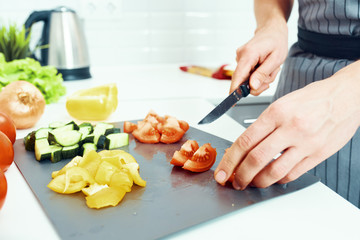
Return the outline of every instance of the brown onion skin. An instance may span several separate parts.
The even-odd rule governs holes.
[[[19,80],[11,83],[4,87],[0,93],[0,110],[9,116],[14,122],[17,129],[25,129],[33,127],[38,121],[44,112],[46,104],[44,97],[38,88],[37,88],[32,84],[26,81]]]

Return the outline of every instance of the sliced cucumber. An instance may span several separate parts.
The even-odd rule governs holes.
[[[72,125],[74,130],[79,130],[79,126],[73,121],[70,122],[65,125]]]
[[[73,130],[69,130],[71,131],[57,132],[56,133],[50,132],[49,135],[49,142],[53,143],[54,142],[64,147],[69,146],[71,146],[77,144],[81,141],[82,133],[78,132],[80,131]]]
[[[48,138],[42,138],[40,139],[36,139],[35,142],[35,156],[36,160],[40,161],[45,160],[50,160],[51,158],[51,151],[49,143],[47,139]]]
[[[74,144],[74,145],[63,147],[61,153],[62,151],[62,158],[65,159],[73,158],[79,154],[79,150],[80,150],[79,144]]]
[[[94,136],[94,143],[97,144],[98,142],[98,140],[101,135],[105,135],[106,129],[109,129],[114,128],[114,125],[106,123],[98,123],[94,128],[93,132]]]
[[[103,149],[105,147],[105,143],[106,137],[105,135],[100,135],[96,144],[97,148]]]
[[[68,124],[70,125],[67,125],[53,129],[52,128],[51,133],[55,134],[55,133],[67,131],[74,130],[74,125],[72,124]]]
[[[106,136],[105,144],[105,148],[109,150],[117,148],[128,145],[129,143],[129,135],[126,133],[113,133],[115,134],[110,134]]]
[[[51,155],[51,159],[50,157],[51,162],[53,162],[54,163],[59,161],[62,160],[62,149],[63,147],[59,145],[50,145]]]
[[[65,126],[65,125],[68,123],[59,121],[57,122],[53,122],[49,124],[49,128],[52,128],[53,129]]]
[[[48,135],[49,131],[53,130],[49,128],[42,128],[38,129],[35,133],[35,139],[48,138]]]
[[[106,128],[105,135],[107,135],[115,133],[120,133],[121,132],[120,128],[114,128],[116,127],[107,129]]]
[[[97,146],[93,143],[84,143],[81,148],[82,154],[83,157],[88,151],[93,150],[97,151]]]
[[[28,151],[34,151],[35,149],[35,135],[36,131],[33,131],[28,134],[28,135],[24,137],[24,141],[25,149]]]
[[[81,141],[83,144],[88,143],[94,143],[94,136],[95,135],[91,134],[86,136],[83,138],[83,136]]]

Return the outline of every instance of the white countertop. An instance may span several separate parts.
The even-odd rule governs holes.
[[[301,190],[256,204],[181,232],[174,236],[175,239],[213,239],[217,238],[256,239],[359,239],[358,226],[360,219],[360,211],[320,182]],[[93,79],[69,82],[65,83],[69,94],[80,88],[85,88],[110,82],[117,82],[119,93],[119,105],[117,110],[107,121],[119,121],[143,118],[151,108],[162,115],[169,114],[185,120],[192,126],[229,140],[233,141],[245,130],[242,126],[226,115],[209,125],[197,126],[196,123],[214,107],[208,100],[222,98],[228,93],[229,81],[221,81],[179,72],[175,67],[154,66],[150,67],[102,68],[92,70]],[[8,182],[8,194],[3,208],[0,213],[0,239],[58,239],[56,232],[16,166],[12,165],[5,174]],[[38,128],[56,120],[71,120],[64,107],[65,97],[59,103],[47,105],[44,115],[34,128]],[[23,137],[32,129],[17,131],[18,140]]]

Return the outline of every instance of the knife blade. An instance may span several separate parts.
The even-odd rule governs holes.
[[[217,106],[198,123],[199,124],[205,124],[213,122],[225,113],[233,106],[242,98],[248,96],[250,92],[249,80],[248,80],[243,83],[227,97]]]

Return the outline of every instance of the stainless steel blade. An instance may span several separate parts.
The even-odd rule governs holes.
[[[204,124],[213,122],[225,113],[235,104],[243,97],[246,97],[250,92],[249,82],[247,81],[241,85],[226,98],[217,106],[207,115],[197,124]]]

